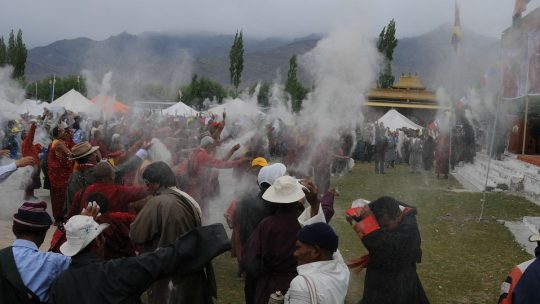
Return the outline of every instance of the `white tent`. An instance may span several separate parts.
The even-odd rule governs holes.
[[[191,116],[195,116],[199,113],[196,110],[190,107],[184,103],[180,101],[175,104],[163,110],[163,113],[167,115],[178,116],[184,116],[188,117]]]
[[[18,108],[18,114],[23,114],[27,113],[34,116],[42,115],[45,107],[49,105],[48,103],[40,103],[38,100],[26,99],[21,104]]]
[[[381,122],[392,131],[403,127],[417,130],[423,128],[416,124],[406,117],[395,110],[391,109],[385,114],[380,118],[376,121],[379,123]]]
[[[81,112],[90,114],[94,114],[99,113],[99,109],[80,93],[73,89],[58,98],[50,104],[53,107],[62,107],[68,110],[76,113]]]
[[[8,113],[12,115],[17,114],[18,110],[18,107],[14,104],[10,102],[3,100],[0,99],[0,107],[2,114],[6,115]]]
[[[253,105],[254,104],[247,103],[238,98],[227,102],[223,104],[212,108],[207,111],[215,115],[222,115],[224,111],[228,115],[232,114],[236,116],[251,116],[264,115],[264,113],[259,110],[257,106]]]

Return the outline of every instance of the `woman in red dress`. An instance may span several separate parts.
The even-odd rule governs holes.
[[[64,215],[64,210],[63,210],[68,180],[72,172],[73,167],[73,163],[69,158],[71,155],[70,148],[73,146],[70,131],[64,123],[62,123],[53,129],[53,141],[50,145],[48,153],[48,171],[51,189],[50,192],[53,215],[55,219],[55,225],[63,221]]]

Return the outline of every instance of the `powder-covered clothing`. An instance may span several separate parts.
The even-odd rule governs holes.
[[[156,195],[149,200],[138,214],[131,227],[130,236],[134,243],[144,245],[145,252],[151,252],[158,248],[171,244],[180,236],[196,228],[201,226],[201,212],[197,203],[187,194],[173,187],[159,189]],[[173,303],[213,303],[212,297],[217,295],[216,283],[211,264],[208,264],[204,270],[182,275],[177,275],[154,282],[148,292],[148,304]]]

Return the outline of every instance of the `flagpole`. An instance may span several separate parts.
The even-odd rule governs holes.
[[[499,115],[501,101],[498,102],[496,106],[495,118],[493,123],[492,134],[489,147],[488,150],[488,162],[487,166],[486,177],[484,185],[484,188],[482,192],[481,207],[481,211],[478,220],[479,223],[482,219],[484,211],[484,207],[486,202],[486,197],[487,187],[490,170],[491,165],[494,142],[494,141],[496,134],[497,123]]]
[[[51,104],[54,100],[55,83],[55,74],[53,74],[52,87],[51,102]]]
[[[528,117],[529,99],[529,97],[527,94],[525,97],[525,106],[524,117],[523,134],[522,149],[522,153],[520,154],[524,155],[525,154],[526,140],[527,131]]]
[[[454,130],[454,126],[456,122],[456,117],[455,104],[457,89],[457,79],[456,81],[458,70],[458,61],[459,46],[461,39],[460,19],[459,14],[459,8],[456,0],[455,3],[454,26],[452,32],[452,37],[451,42],[454,47],[454,60],[452,78],[452,85],[451,104],[449,122],[450,128],[449,137],[450,135],[449,144],[450,142],[449,151],[449,173],[452,168],[452,157],[453,153],[452,143],[453,143],[452,139]],[[447,187],[450,188],[450,179],[446,182],[448,183]]]

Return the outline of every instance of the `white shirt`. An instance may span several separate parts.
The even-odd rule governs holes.
[[[299,275],[292,280],[288,291],[285,297],[285,304],[292,304],[311,303],[311,299],[306,279],[300,275],[306,276],[314,285],[317,295],[317,303],[311,304],[327,304],[344,303],[347,292],[349,280],[349,270],[342,257],[338,249],[333,255],[333,259],[328,261],[322,261],[305,264],[297,267],[297,271]],[[298,218],[300,225],[303,226],[319,222],[325,222],[324,214],[319,206],[318,214],[310,218],[311,207],[307,207],[304,211]]]
[[[0,183],[1,183],[8,178],[11,174],[17,170],[17,167],[15,162],[7,165],[1,166],[0,167]]]

